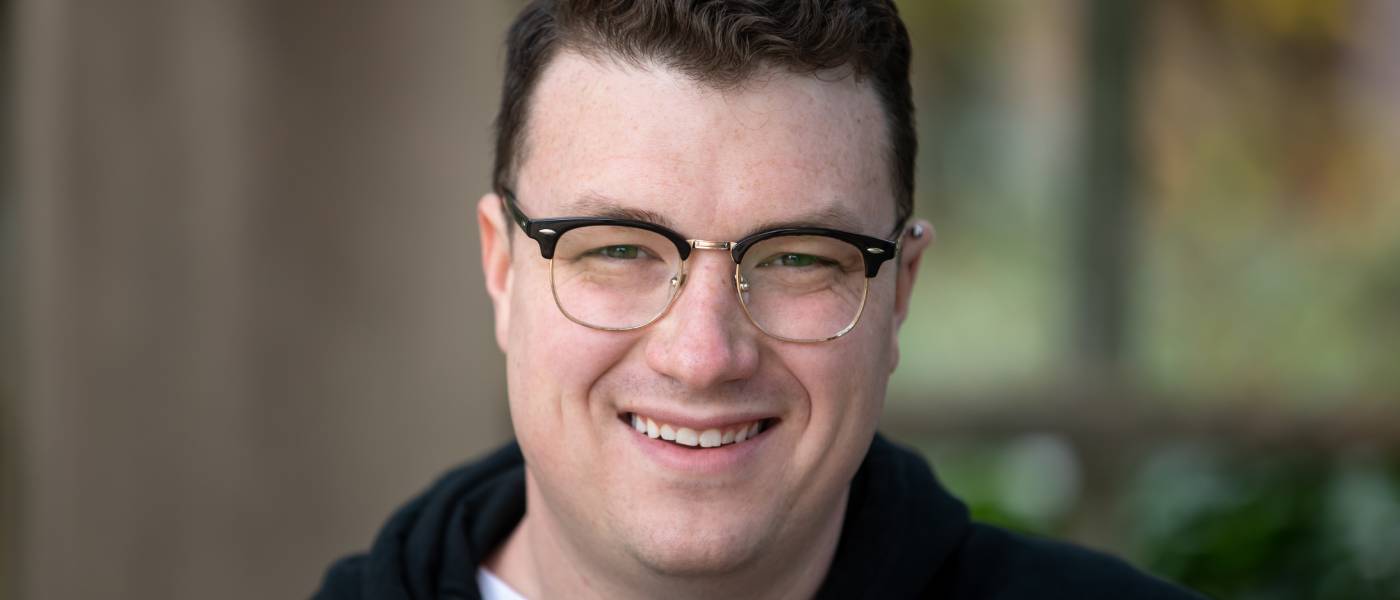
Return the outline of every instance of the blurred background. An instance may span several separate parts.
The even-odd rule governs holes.
[[[520,1],[402,3],[175,0],[81,3],[70,0],[0,0],[0,459],[0,594],[5,598],[305,598],[333,558],[367,546],[388,513],[443,470],[509,438],[502,371],[480,274],[472,204],[489,185],[491,121],[498,98],[504,31]],[[943,0],[899,3],[915,42],[914,78],[921,142],[916,211],[938,226],[939,240],[926,259],[882,427],[890,436],[919,448],[980,519],[1117,552],[1142,568],[1222,598],[1400,599],[1400,2],[1376,0]]]

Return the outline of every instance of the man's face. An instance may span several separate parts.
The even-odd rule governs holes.
[[[800,344],[769,338],[748,321],[735,292],[729,252],[693,251],[683,291],[664,317],[643,329],[624,332],[599,331],[574,323],[559,311],[551,294],[549,268],[536,245],[501,217],[498,198],[487,196],[480,205],[488,286],[496,307],[498,340],[507,355],[511,415],[528,467],[531,511],[559,524],[564,542],[608,562],[639,564],[655,573],[698,575],[730,572],[761,556],[784,555],[839,518],[847,487],[870,443],[897,354],[895,336],[922,241],[905,242],[904,260],[887,262],[871,283],[865,311],[855,330],[831,342]],[[522,210],[533,218],[596,215],[608,208],[654,212],[687,238],[736,241],[764,223],[803,221],[886,239],[896,223],[883,116],[873,90],[848,78],[833,81],[774,72],[725,91],[698,85],[663,66],[641,68],[564,53],[552,60],[536,88],[515,192]],[[635,431],[632,414],[677,428],[734,430],[761,420],[767,428],[752,439],[715,448],[688,448]]]

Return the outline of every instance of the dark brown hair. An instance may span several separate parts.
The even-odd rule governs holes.
[[[498,194],[509,188],[523,154],[527,112],[535,82],[551,58],[564,47],[588,54],[600,54],[635,63],[655,62],[685,74],[697,82],[718,87],[736,86],[764,68],[778,68],[807,75],[845,67],[858,80],[868,78],[881,101],[890,137],[888,152],[896,204],[897,225],[902,225],[912,213],[913,172],[917,143],[914,131],[909,77],[910,41],[892,0],[534,0],[524,9],[509,31],[504,89],[496,126],[496,158],[492,182]]]

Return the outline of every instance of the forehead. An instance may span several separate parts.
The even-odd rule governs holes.
[[[886,155],[886,128],[874,90],[850,77],[815,77],[772,71],[762,73],[736,87],[718,88],[702,84],[664,66],[627,64],[564,51],[549,64],[534,91],[516,190],[529,211],[542,216],[585,215],[603,197],[629,208],[665,214],[685,235],[737,237],[752,223],[806,221],[885,236],[893,225],[895,209]]]

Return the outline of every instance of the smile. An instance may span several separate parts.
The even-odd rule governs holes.
[[[655,439],[665,440],[675,444],[692,448],[714,448],[726,445],[741,443],[756,437],[771,427],[777,419],[762,419],[713,428],[699,429],[674,425],[633,413],[626,413],[620,416],[624,423],[630,424],[637,433]]]

